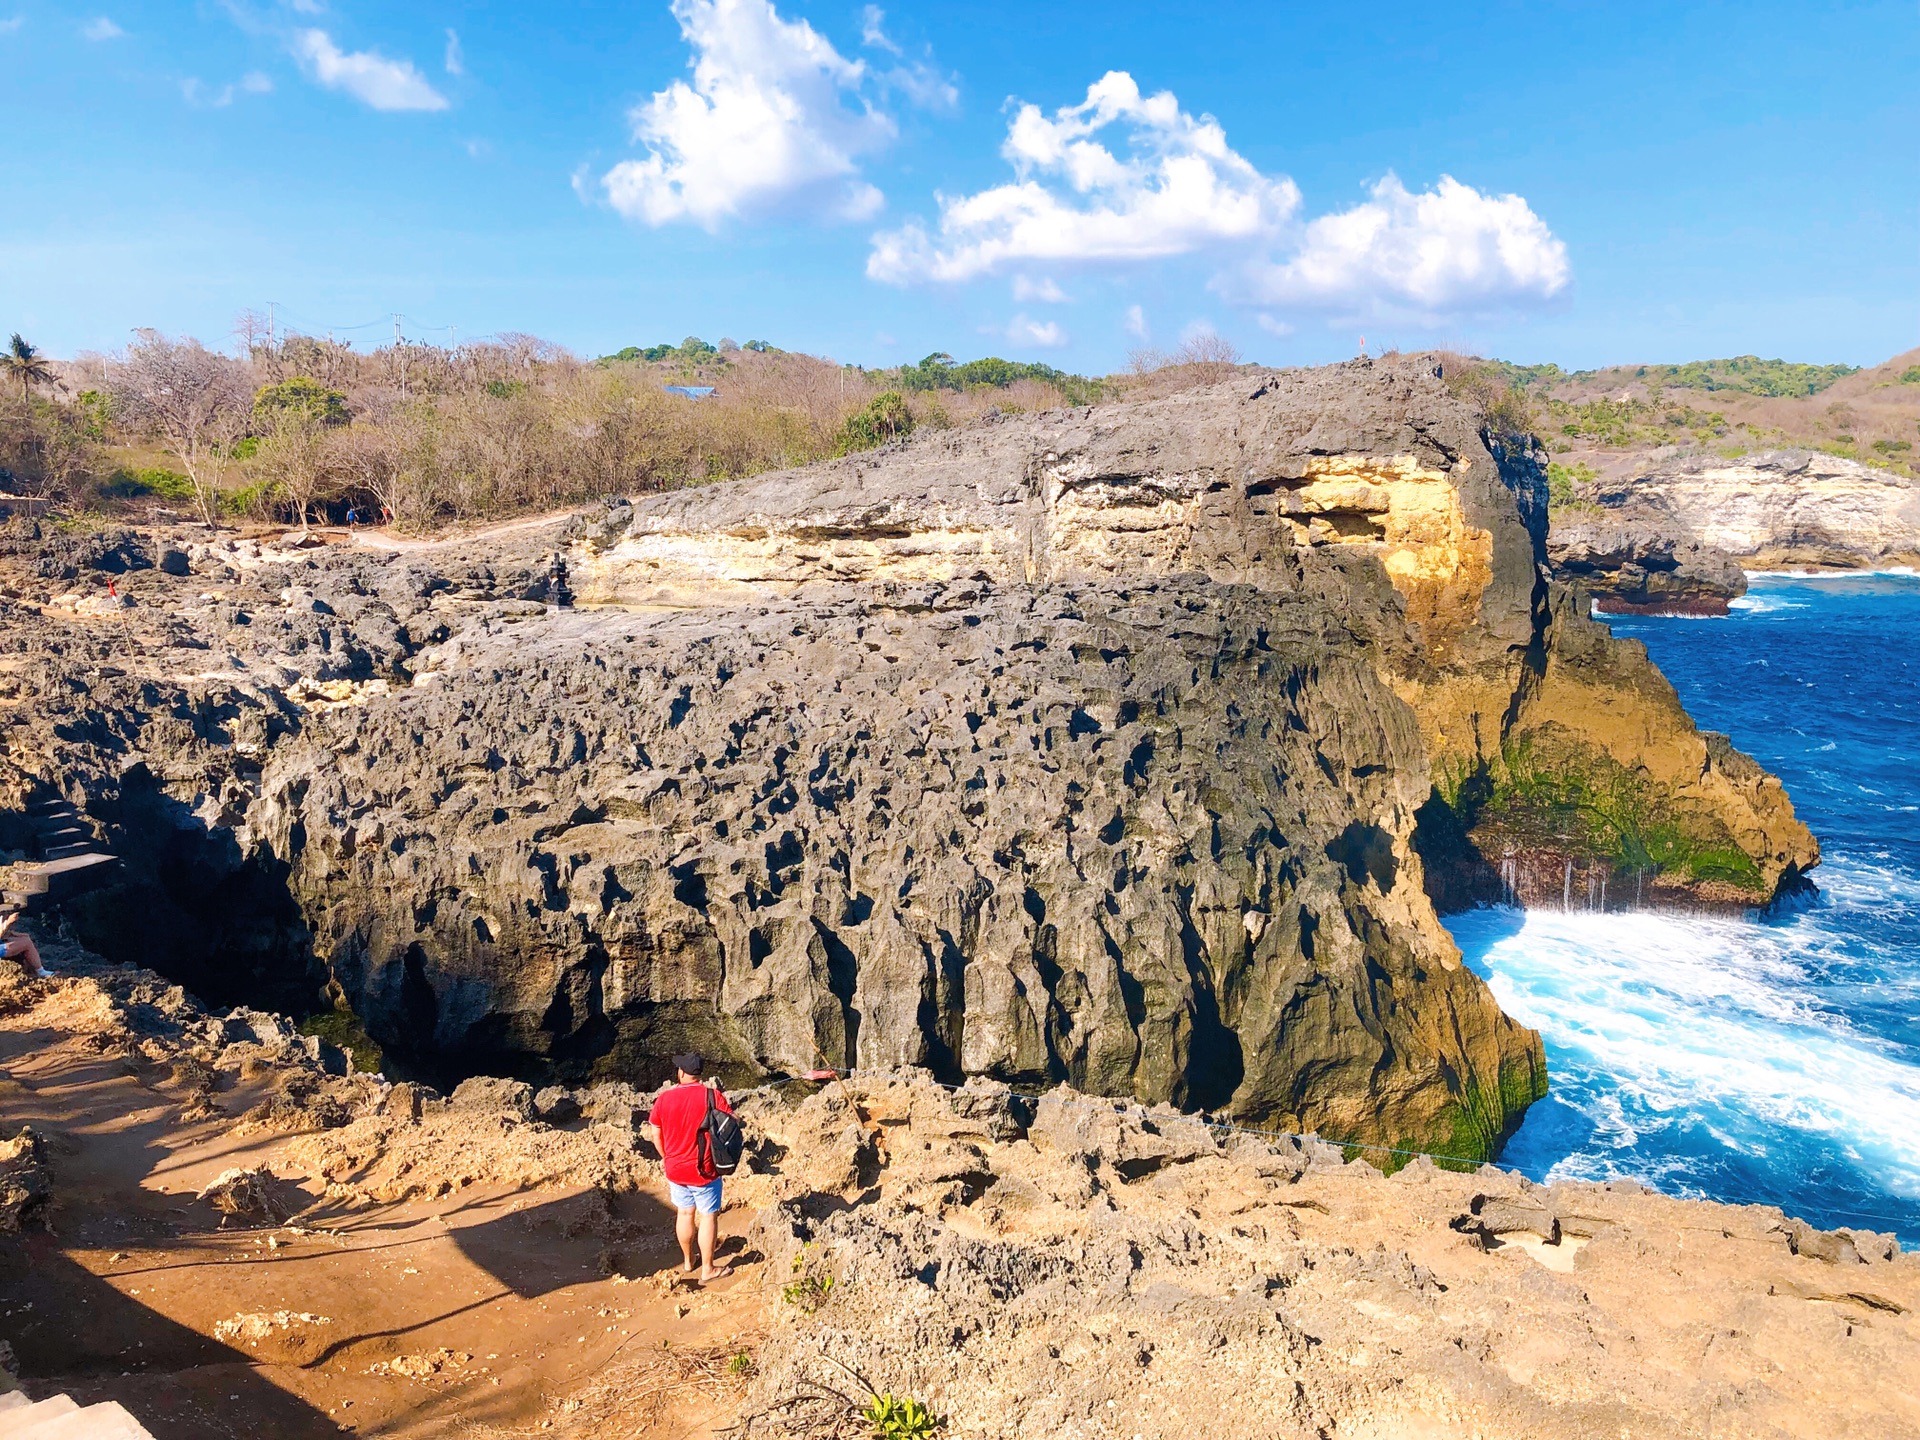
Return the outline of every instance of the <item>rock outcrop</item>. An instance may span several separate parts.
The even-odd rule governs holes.
[[[874,1432],[856,1418],[881,1393],[927,1406],[952,1435],[991,1437],[1277,1437],[1474,1435],[1489,1440],[1581,1440],[1713,1433],[1874,1440],[1920,1435],[1920,1395],[1897,1378],[1920,1367],[1920,1265],[1892,1234],[1818,1229],[1767,1204],[1725,1205],[1650,1193],[1634,1181],[1537,1183],[1497,1169],[1414,1162],[1391,1175],[1322,1141],[1241,1129],[1170,1108],[974,1079],[952,1088],[915,1069],[771,1085],[732,1096],[749,1141],[720,1222],[729,1275],[702,1287],[683,1274],[659,1158],[630,1125],[652,1097],[620,1084],[577,1093],[585,1117],[549,1123],[511,1081],[467,1082],[445,1099],[418,1085],[328,1072],[257,1011],[211,1015],[158,977],[58,946],[57,979],[35,982],[0,966],[0,1133],[28,1114],[50,1123],[29,1242],[0,1244],[0,1366],[18,1369],[34,1394],[121,1403],[161,1433],[323,1435],[342,1427],[417,1438],[465,1428],[610,1438],[719,1432],[797,1440]],[[217,1227],[215,1206],[241,1175],[280,1187],[298,1210],[273,1228]],[[698,1392],[702,1410],[662,1416],[661,1391]],[[157,1335],[129,1347],[128,1314]]]
[[[1595,484],[1592,498],[1609,509],[1651,513],[1673,523],[1689,538],[1733,558],[1750,570],[1813,568],[1854,569],[1920,564],[1920,483],[1896,472],[1817,452],[1779,450],[1731,460],[1694,459],[1631,467]]]
[[[1687,526],[1667,515],[1645,509],[1601,510],[1554,515],[1547,552],[1557,578],[1585,587],[1595,597],[1595,609],[1604,614],[1726,615],[1731,601],[1747,593],[1746,575],[1737,559],[1701,541]]]
[[[22,801],[56,777],[102,821],[143,895],[199,894],[216,927],[278,895],[270,924],[248,925],[244,968],[348,1003],[393,1060],[432,1068],[651,1079],[674,1050],[697,1044],[738,1078],[884,1063],[1079,1087],[1476,1158],[1491,1153],[1545,1083],[1540,1047],[1462,966],[1433,906],[1504,896],[1561,902],[1562,880],[1634,868],[1651,895],[1762,904],[1818,857],[1776,781],[1691,722],[1639,647],[1615,643],[1546,578],[1542,456],[1483,433],[1428,362],[1277,373],[1147,404],[1003,418],[818,467],[615,505],[573,527],[565,555],[579,610],[542,605],[553,533],[529,532],[452,557],[188,552],[194,578],[142,571],[122,627],[147,627],[148,652],[15,661],[12,684],[32,716],[10,741]],[[1565,785],[1615,787],[1664,837],[1657,861],[1576,804],[1539,806],[1543,767]],[[139,837],[163,820],[199,867],[183,873]],[[106,624],[52,606],[33,623],[96,636]]]

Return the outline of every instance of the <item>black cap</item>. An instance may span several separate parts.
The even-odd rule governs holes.
[[[673,1063],[679,1071],[696,1077],[702,1074],[704,1067],[704,1058],[697,1052],[691,1052],[673,1057]]]

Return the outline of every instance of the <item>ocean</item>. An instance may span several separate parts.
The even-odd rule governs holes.
[[[1920,1243],[1920,647],[1920,576],[1886,574],[1832,578],[1760,576],[1726,619],[1610,618],[1614,634],[1643,641],[1700,726],[1719,730],[1778,775],[1823,848],[1815,898],[1746,918],[1650,912],[1605,914],[1488,908],[1449,918],[1454,936],[1508,1013],[1543,1033],[1551,1083],[1499,1160],[1537,1180],[1633,1178],[1672,1194],[1773,1205],[1819,1226],[1894,1231],[1908,1247]]]

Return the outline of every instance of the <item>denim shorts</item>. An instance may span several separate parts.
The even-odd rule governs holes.
[[[717,1177],[703,1185],[689,1186],[669,1181],[670,1198],[674,1207],[681,1211],[696,1210],[703,1215],[717,1215],[722,1207],[722,1179]]]

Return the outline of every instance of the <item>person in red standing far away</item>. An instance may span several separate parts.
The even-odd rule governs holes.
[[[720,1278],[727,1266],[716,1267],[714,1258],[723,1182],[715,1165],[704,1128],[710,1095],[716,1108],[730,1114],[732,1109],[723,1093],[703,1082],[704,1059],[698,1052],[675,1056],[676,1084],[661,1093],[647,1119],[662,1157],[671,1199],[677,1213],[676,1230],[687,1273],[696,1271],[695,1244],[697,1239],[699,1255],[698,1276],[702,1284]]]

